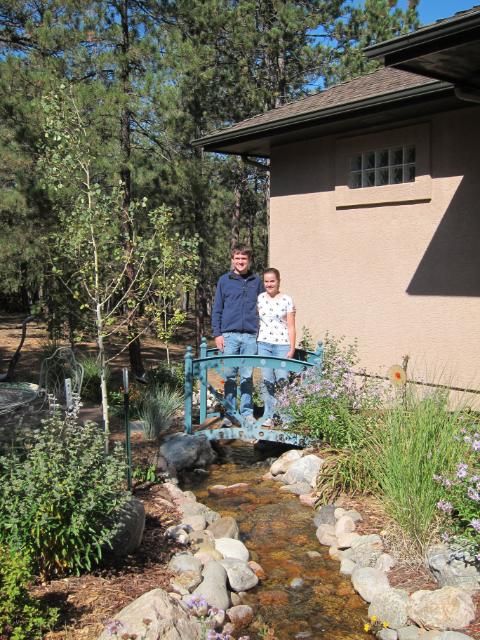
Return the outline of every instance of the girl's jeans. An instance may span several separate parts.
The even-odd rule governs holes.
[[[237,376],[240,372],[240,412],[243,417],[253,416],[253,401],[252,396],[253,388],[252,377],[253,367],[225,367],[224,372],[225,380],[224,391],[227,410],[235,410],[236,406],[237,388]],[[257,348],[256,335],[247,333],[235,332],[223,332],[224,342],[224,355],[257,355]]]
[[[276,404],[275,391],[279,384],[284,384],[288,379],[288,371],[280,368],[275,369],[267,368],[262,368],[263,385],[262,386],[262,395],[264,403],[264,410],[263,419],[272,418]],[[289,350],[289,345],[280,345],[262,342],[258,342],[258,355],[262,356],[285,357]]]

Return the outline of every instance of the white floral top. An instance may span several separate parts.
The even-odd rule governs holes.
[[[263,342],[284,345],[290,345],[287,321],[287,313],[295,311],[294,301],[289,295],[280,293],[273,298],[268,293],[264,292],[258,296],[257,303],[259,318],[259,327],[258,342]]]

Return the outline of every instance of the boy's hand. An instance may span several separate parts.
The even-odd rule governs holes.
[[[215,337],[215,343],[218,350],[222,352],[224,351],[224,340],[223,336],[219,336]]]

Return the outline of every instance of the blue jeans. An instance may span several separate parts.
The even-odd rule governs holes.
[[[276,404],[275,391],[279,383],[285,383],[288,379],[288,370],[279,368],[274,369],[270,368],[262,368],[262,375],[263,379],[262,390],[262,395],[264,403],[264,408],[263,419],[272,418]],[[279,345],[270,343],[258,342],[258,356],[286,357],[290,348],[289,345]]]
[[[235,411],[236,406],[237,388],[237,376],[240,372],[240,412],[243,417],[253,416],[253,401],[252,397],[253,387],[252,377],[253,367],[225,367],[224,372],[225,380],[224,391],[227,410]],[[257,349],[256,335],[247,333],[235,332],[227,332],[223,334],[224,340],[224,355],[256,355]]]

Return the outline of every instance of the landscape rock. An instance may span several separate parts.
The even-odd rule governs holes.
[[[348,515],[344,515],[336,521],[335,528],[335,535],[338,537],[345,534],[351,533],[355,531],[355,523]]]
[[[253,588],[258,584],[259,580],[255,573],[246,562],[232,558],[225,558],[219,562],[225,569],[227,573],[228,583],[231,589],[236,592],[247,591]]]
[[[239,630],[248,626],[252,622],[253,618],[253,611],[251,607],[247,605],[236,605],[227,610],[226,613],[229,619],[234,626],[235,631],[239,631]]]
[[[139,548],[142,541],[145,525],[145,510],[143,504],[138,498],[133,497],[118,511],[118,528],[111,542],[112,547],[111,552],[118,557],[123,557],[133,553]]]
[[[396,564],[396,560],[389,554],[383,552],[378,558],[374,567],[385,572],[389,572]]]
[[[385,573],[371,567],[366,567],[356,566],[352,573],[352,584],[355,590],[365,601],[370,603],[375,597],[390,588],[389,582]]]
[[[201,583],[202,578],[200,572],[194,571],[185,571],[178,575],[174,576],[170,580],[170,585],[173,590],[183,596],[189,594],[193,590]]]
[[[229,538],[220,538],[215,540],[215,546],[216,550],[220,552],[225,558],[233,558],[244,561],[244,562],[248,562],[249,558],[249,552],[245,545],[241,541]]]
[[[214,538],[230,538],[239,539],[239,530],[238,525],[234,517],[229,516],[225,516],[220,518],[215,522],[208,526],[207,531],[211,533]]]
[[[113,634],[111,625],[118,623],[116,634],[118,638],[125,634],[129,634],[129,637],[138,637],[144,640],[195,640],[203,640],[204,634],[201,624],[197,619],[191,617],[174,598],[161,589],[155,589],[144,594],[123,609],[109,622],[98,640],[111,640]],[[150,624],[146,627],[144,620],[150,620]]]
[[[335,516],[335,509],[336,509],[334,505],[322,505],[315,515],[313,519],[314,525],[317,527],[322,524],[326,524],[335,525],[336,521]]]
[[[213,485],[208,488],[208,493],[213,496],[234,495],[239,495],[245,492],[249,487],[249,483],[236,483],[232,485]]]
[[[355,523],[363,520],[362,516],[357,510],[351,509],[352,510],[347,510],[344,515],[350,517]]]
[[[303,482],[298,483],[290,484],[285,485],[280,488],[280,491],[294,494],[299,496],[308,494],[311,490],[311,486],[307,483]]]
[[[274,476],[281,474],[285,474],[293,463],[295,461],[303,457],[303,450],[291,449],[283,454],[271,465],[270,469],[270,473]]]
[[[383,553],[383,542],[380,536],[376,534],[367,535],[361,536],[352,542],[352,548],[351,559],[357,563],[360,567],[375,567],[376,564],[379,558]]]
[[[337,545],[338,549],[343,550],[351,548],[355,540],[356,540],[361,536],[356,532],[348,532],[350,533],[345,533],[338,535],[337,540]]]
[[[475,619],[475,608],[470,594],[456,587],[446,586],[434,591],[421,590],[411,594],[408,609],[408,617],[418,625],[430,629],[462,629]]]
[[[230,601],[227,589],[227,573],[223,566],[218,562],[213,560],[204,567],[202,574],[203,579],[201,584],[192,592],[193,596],[203,597],[210,606],[225,610],[229,607]]]
[[[314,508],[317,498],[316,494],[308,493],[306,494],[300,494],[299,499],[300,503],[307,507]]]
[[[344,559],[341,559],[340,569],[340,573],[343,575],[352,575],[353,571],[357,566],[353,561],[347,558],[342,558]]]
[[[391,588],[375,596],[372,600],[368,610],[368,616],[375,616],[382,621],[387,621],[390,628],[397,629],[406,626],[408,618],[407,609],[409,600],[407,592],[400,589]]]
[[[266,578],[266,574],[262,566],[256,562],[252,560],[248,561],[248,563],[249,568],[255,573],[255,574],[259,580],[265,580]]]
[[[182,433],[175,433],[166,439],[160,448],[160,453],[167,461],[167,463],[173,465],[177,471],[187,470],[191,470],[195,468],[203,468],[208,466],[216,460],[216,455],[208,440],[204,437]]]
[[[427,564],[432,574],[440,586],[456,586],[468,590],[478,590],[480,587],[480,574],[476,567],[472,564],[467,563],[463,560],[455,557],[453,552],[445,545],[438,544],[432,547],[427,550],[426,559]]]
[[[335,531],[334,526],[326,524],[322,524],[317,528],[316,532],[316,536],[320,543],[320,544],[328,546],[337,545],[337,539],[335,535]]]
[[[322,459],[315,455],[309,454],[293,462],[293,463],[285,474],[284,481],[287,484],[293,484],[305,482],[308,483],[311,487],[315,487],[317,476],[323,463]]]
[[[398,638],[397,632],[395,630],[388,628],[384,628],[386,629],[382,629],[378,632],[377,637],[381,640],[397,640]]]
[[[173,572],[178,574],[183,572],[194,571],[201,575],[202,563],[196,558],[192,554],[185,552],[181,552],[183,553],[178,553],[173,556],[168,564],[168,568]]]

